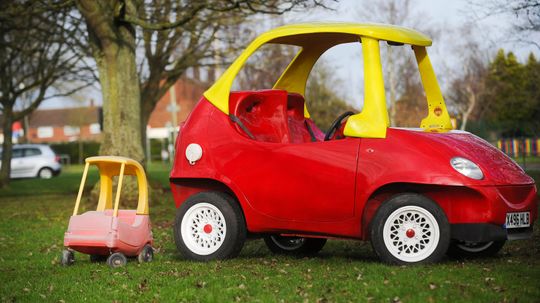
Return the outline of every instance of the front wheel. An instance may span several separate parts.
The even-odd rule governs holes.
[[[500,241],[480,242],[474,242],[453,240],[450,244],[447,255],[454,258],[468,258],[491,257],[497,254],[501,250],[504,245],[506,241],[504,240]]]
[[[112,268],[116,268],[125,266],[127,263],[127,259],[125,255],[121,253],[117,252],[110,255],[107,259],[107,264]]]
[[[430,263],[439,261],[447,251],[450,239],[450,229],[446,216],[437,204],[426,197],[418,194],[408,193],[394,196],[380,206],[373,218],[370,225],[370,233],[372,245],[378,256],[386,263],[403,265],[407,264]]]
[[[202,192],[189,197],[179,208],[176,215],[174,227],[174,237],[177,248],[186,258],[198,261],[205,261],[219,259],[226,259],[236,257],[241,250],[246,238],[246,228],[243,214],[239,206],[235,200],[227,194],[219,192]]]
[[[272,253],[291,255],[305,255],[316,254],[323,248],[327,241],[327,239],[321,238],[315,238],[293,237],[275,235],[265,236],[264,239],[265,243]]]

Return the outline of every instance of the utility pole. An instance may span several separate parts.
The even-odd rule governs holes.
[[[177,135],[177,129],[178,125],[177,118],[177,114],[180,110],[180,108],[177,104],[176,97],[176,83],[169,88],[170,100],[170,104],[168,109],[171,113],[171,118],[172,128],[171,126],[172,134],[172,142],[170,142],[168,147],[169,157],[169,161],[172,161],[174,149],[174,145],[176,141]]]

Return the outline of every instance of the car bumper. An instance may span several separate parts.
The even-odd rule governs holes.
[[[62,169],[63,168],[59,167],[55,170],[53,170],[53,175],[56,176],[57,176],[61,173]]]
[[[538,201],[537,190],[534,184],[524,185],[484,186],[468,187],[463,191],[455,195],[451,195],[446,202],[445,210],[451,225],[451,236],[455,239],[474,242],[484,242],[498,240],[511,240],[527,238],[531,236],[533,226],[538,217]],[[529,212],[529,226],[514,228],[507,228],[506,223],[506,217],[508,213],[521,213],[524,212]]]
[[[533,233],[533,227],[507,229],[500,225],[479,223],[477,224],[451,224],[451,238],[463,241],[478,242],[500,241],[505,240],[515,240],[531,238]]]

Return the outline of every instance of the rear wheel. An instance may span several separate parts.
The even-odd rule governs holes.
[[[467,258],[486,257],[490,257],[495,255],[501,250],[504,245],[506,241],[504,240],[500,241],[480,242],[474,242],[453,240],[450,244],[447,255],[454,258]]]
[[[292,255],[305,255],[316,254],[323,248],[327,241],[327,239],[321,238],[287,237],[289,236],[272,235],[264,237],[265,243],[270,250],[274,253]]]
[[[235,200],[227,194],[219,192],[201,192],[190,197],[183,203],[177,211],[174,228],[174,237],[177,248],[186,258],[199,261],[205,261],[217,259],[226,259],[236,257],[242,249],[246,236],[246,228],[243,214],[239,206]]]
[[[153,248],[148,244],[144,246],[142,250],[138,256],[138,261],[139,263],[150,262],[153,260]]]
[[[117,252],[110,255],[107,259],[107,264],[112,268],[116,268],[124,266],[127,264],[127,259],[125,255],[121,253]]]
[[[38,177],[42,179],[49,179],[53,177],[53,173],[52,169],[46,167],[41,169],[40,170],[38,173]]]
[[[69,266],[73,264],[75,260],[73,251],[65,249],[65,250],[62,251],[61,259],[60,261],[61,265],[65,266]]]
[[[394,196],[380,206],[371,222],[370,231],[372,246],[381,260],[387,263],[404,265],[405,264],[430,263],[439,261],[444,255],[449,245],[450,229],[446,216],[437,204],[424,196],[410,193]]]

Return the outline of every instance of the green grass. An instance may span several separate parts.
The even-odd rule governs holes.
[[[90,263],[88,256],[76,253],[76,265],[66,268],[57,263],[62,248],[63,236],[74,202],[82,167],[70,167],[53,180],[19,180],[12,183],[10,189],[0,190],[0,205],[3,209],[0,225],[0,300],[31,302],[130,301],[217,302],[237,301],[242,302],[331,302],[366,301],[439,302],[443,301],[474,302],[539,302],[540,294],[540,233],[537,223],[533,239],[510,242],[496,258],[466,261],[445,260],[436,265],[400,267],[383,265],[377,260],[368,242],[331,240],[318,256],[301,259],[272,255],[260,239],[247,242],[240,256],[234,260],[197,263],[184,260],[177,253],[173,243],[171,227],[175,211],[171,195],[167,192],[150,203],[156,251],[154,263],[139,264],[132,259],[125,268],[111,269],[103,263]],[[150,167],[151,183],[167,185],[168,168],[156,165]],[[539,180],[540,172],[535,172],[532,176]],[[86,200],[85,208],[92,207]],[[91,180],[96,181],[95,171]]]

